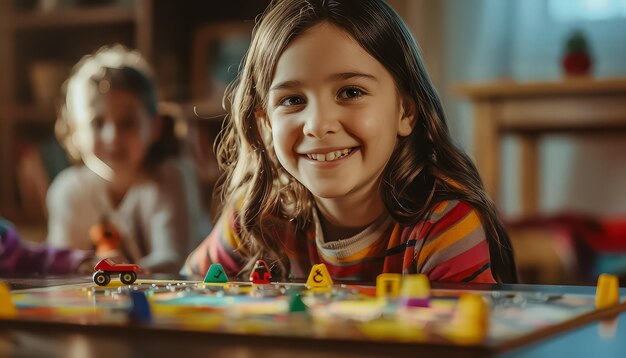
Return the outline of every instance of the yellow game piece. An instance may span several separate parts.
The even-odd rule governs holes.
[[[485,328],[488,326],[488,309],[485,300],[479,294],[465,293],[460,296],[455,315],[455,320],[459,323],[465,325],[473,325]]]
[[[429,307],[430,293],[431,289],[428,277],[423,274],[412,274],[410,275],[405,275],[403,280],[400,297],[404,305],[410,307]]]
[[[608,274],[601,274],[599,277],[597,287],[595,301],[596,308],[600,309],[615,305],[619,303],[619,284],[617,276]]]
[[[397,299],[399,296],[402,275],[393,273],[384,273],[377,276],[376,283],[376,294],[379,299],[383,299],[388,298],[393,299]]]
[[[13,318],[17,316],[17,310],[11,298],[10,290],[7,284],[3,282],[0,282],[0,318]]]
[[[312,289],[323,289],[330,288],[333,284],[333,280],[326,267],[324,263],[313,265],[306,283],[307,288]]]
[[[446,332],[449,338],[457,343],[464,344],[475,344],[483,341],[487,334],[489,326],[489,313],[487,305],[485,301],[480,295],[476,294],[467,293],[461,295],[456,309],[451,327]]]
[[[423,327],[407,324],[401,321],[385,319],[377,319],[364,322],[357,326],[361,332],[371,339],[378,340],[396,340],[408,342],[424,342],[428,340],[428,335],[426,331]]]

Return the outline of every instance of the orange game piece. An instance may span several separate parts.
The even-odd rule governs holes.
[[[89,234],[92,241],[96,249],[95,256],[102,257],[106,257],[111,256],[111,253],[118,251],[120,247],[121,237],[117,229],[108,219],[108,217],[104,216],[99,223],[91,227]]]

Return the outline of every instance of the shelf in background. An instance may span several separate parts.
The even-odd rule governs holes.
[[[15,28],[23,29],[36,28],[49,28],[73,26],[85,26],[102,25],[118,23],[131,23],[135,21],[135,8],[127,5],[109,5],[107,6],[97,6],[83,7],[53,10],[44,12],[40,11],[16,12],[13,18],[10,20]]]
[[[53,109],[48,109],[35,105],[20,105],[15,107],[14,108],[14,115],[16,119],[16,124],[34,124],[48,125],[53,124],[56,118],[55,113]]]
[[[41,232],[45,232],[47,224],[47,218],[43,215],[39,213],[35,214],[22,207],[15,206],[0,208],[0,217],[10,221],[17,228],[21,228],[20,235],[23,236],[22,231],[28,228],[34,232],[40,233]],[[45,235],[24,235],[31,237],[39,237],[39,239],[35,239],[31,241],[42,241],[45,237]]]

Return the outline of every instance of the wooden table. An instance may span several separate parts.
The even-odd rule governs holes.
[[[519,165],[521,178],[520,197],[522,214],[537,213],[539,200],[538,173],[538,142],[542,136],[552,133],[569,133],[578,135],[593,132],[612,132],[619,130],[626,133],[626,78],[577,78],[550,82],[523,82],[503,81],[478,84],[462,84],[455,87],[456,93],[469,99],[473,102],[474,140],[474,157],[488,192],[497,202],[500,183],[501,140],[506,135],[514,135],[519,139],[520,147]]]
[[[573,346],[581,356],[624,356],[621,352],[626,352],[626,313],[626,288],[621,288],[618,294],[621,298],[620,304],[579,316],[571,320],[554,325],[547,325],[527,334],[498,343],[486,341],[482,344],[468,345],[456,345],[444,342],[427,343],[338,338],[326,339],[296,335],[285,337],[262,334],[224,333],[144,324],[133,324],[123,325],[90,323],[87,318],[81,324],[35,318],[25,319],[0,318],[0,357],[10,356],[57,357],[178,357],[182,354],[186,357],[289,357],[308,358],[318,357],[333,358],[380,357],[495,357],[504,358],[535,357],[552,357],[555,351],[567,357]],[[579,295],[594,295],[596,290],[594,286],[497,285],[462,283],[435,283],[431,286],[436,289],[460,289],[466,291],[494,290],[502,292],[502,298],[513,292],[524,292],[539,299],[547,294],[556,295],[564,294]],[[12,290],[73,284],[78,285],[92,282],[89,277],[71,277],[67,278],[3,278]]]

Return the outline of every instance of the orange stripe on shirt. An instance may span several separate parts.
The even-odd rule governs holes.
[[[433,238],[423,238],[427,240],[418,260],[418,266],[423,265],[426,260],[434,253],[440,250],[450,246],[461,240],[481,226],[481,222],[476,212],[472,210],[469,214],[449,228],[438,236]]]

